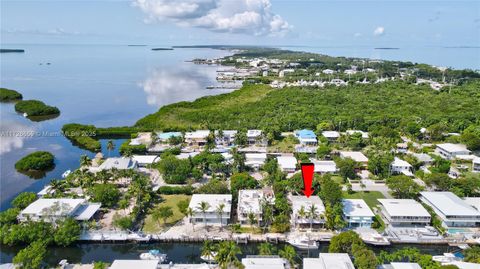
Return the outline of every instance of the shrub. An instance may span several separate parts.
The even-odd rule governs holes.
[[[193,192],[194,188],[190,186],[180,187],[182,186],[176,187],[178,186],[163,186],[158,189],[158,193],[161,194],[169,195],[174,194],[180,194],[191,195]]]
[[[43,151],[39,151],[30,154],[24,157],[15,163],[15,167],[17,171],[30,171],[34,170],[39,171],[45,171],[54,167],[55,165],[54,161],[54,157],[51,153]]]
[[[15,110],[18,112],[25,113],[29,116],[44,116],[55,115],[60,114],[60,110],[57,107],[49,106],[42,102],[37,100],[26,100],[24,101],[20,101],[15,104]]]

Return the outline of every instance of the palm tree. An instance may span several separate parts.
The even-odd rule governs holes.
[[[297,214],[299,215],[297,216],[301,219],[303,219],[307,216],[307,212],[305,211],[305,207],[302,205],[300,209]]]
[[[213,254],[217,251],[217,247],[212,241],[208,240],[205,240],[207,241],[204,241],[201,253],[202,256],[207,257],[209,262],[215,258],[215,254]]]
[[[273,245],[269,243],[262,243],[259,245],[258,252],[259,250],[259,255],[263,255],[267,256],[270,255],[274,255],[275,251],[275,249]]]
[[[84,155],[81,155],[80,160],[80,166],[82,167],[86,166],[90,166],[91,164],[91,160],[86,154],[82,154]]]
[[[247,215],[251,228],[253,228],[253,225],[256,221],[256,217],[254,213],[251,212]]]
[[[198,204],[197,209],[201,211],[203,215],[203,221],[205,229],[207,227],[206,222],[206,212],[210,207],[209,203],[204,201],[201,201],[199,205]]]
[[[309,206],[308,214],[310,221],[310,230],[312,230],[313,222],[314,219],[318,217],[317,209],[315,205],[313,204],[311,204],[310,208]]]
[[[218,251],[216,256],[215,259],[221,269],[225,269],[233,267],[240,268],[244,267],[243,266],[238,259],[237,256],[238,255],[242,254],[241,249],[232,241],[224,241],[219,244],[219,246]]]
[[[49,185],[52,192],[52,193],[57,192],[63,192],[64,188],[64,182],[60,181],[62,180],[52,179],[54,180],[50,181]]]
[[[262,213],[264,225],[264,232],[267,229],[273,219],[273,209],[272,205],[268,200],[264,199],[262,199]]]
[[[220,226],[221,230],[223,230],[223,226],[222,219],[224,212],[225,206],[226,205],[222,203],[218,205],[216,209],[216,212],[220,220]]]
[[[190,219],[191,224],[192,222],[192,227],[193,231],[195,231],[194,228],[195,224],[192,220],[191,222],[191,218],[192,218],[194,214],[194,210],[192,208],[188,207],[186,210],[186,214]]]
[[[245,156],[239,152],[237,148],[235,147],[231,149],[231,151],[233,162],[232,166],[234,171],[237,172],[243,172],[245,169]]]
[[[293,269],[295,266],[296,251],[295,250],[292,246],[288,245],[286,245],[283,249],[279,251],[279,256],[287,260],[290,264]]]
[[[108,156],[110,157],[111,150],[112,152],[115,148],[115,145],[113,141],[114,140],[109,140],[106,145],[106,147],[109,153]]]

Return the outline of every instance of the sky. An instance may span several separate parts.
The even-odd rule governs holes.
[[[0,0],[1,8],[0,43],[5,44],[132,44],[165,45],[226,44],[293,46],[372,46],[376,47],[429,46],[480,46],[480,1],[402,1],[380,0],[375,1],[309,0],[112,0]]]

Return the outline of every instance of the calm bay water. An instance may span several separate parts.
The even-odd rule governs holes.
[[[212,90],[204,88],[215,83],[215,72],[218,67],[192,64],[185,61],[195,58],[209,58],[225,56],[229,52],[209,49],[176,49],[172,51],[150,51],[151,47],[135,47],[107,45],[2,45],[1,48],[23,48],[27,52],[23,54],[2,54],[0,64],[0,87],[12,88],[22,93],[25,100],[37,99],[58,107],[62,114],[55,119],[39,122],[33,122],[16,113],[13,104],[0,104],[0,193],[0,210],[5,210],[15,196],[24,191],[40,191],[51,179],[60,178],[63,171],[77,169],[81,153],[92,157],[93,153],[75,147],[65,138],[58,134],[63,124],[75,122],[103,127],[132,125],[140,118],[164,105],[180,101],[188,101],[203,96],[229,92],[225,90]],[[151,248],[158,248],[167,253],[174,262],[199,262],[200,244],[78,244],[67,248],[51,248],[48,263],[55,264],[64,257],[72,262],[90,262],[94,260],[110,261],[120,258],[137,258],[140,253]],[[337,56],[366,57],[424,62],[438,65],[462,68],[480,69],[480,49],[445,48],[429,49],[374,50],[370,48],[350,48],[288,47],[287,49],[310,51]],[[55,155],[56,168],[41,179],[35,180],[14,171],[14,163],[27,154],[39,150],[51,151]],[[9,262],[20,248],[0,246],[0,263]],[[421,246],[426,253],[437,254],[447,251],[445,246]],[[256,244],[243,247],[244,254],[256,253]],[[118,146],[125,140],[115,140],[116,148],[110,156],[118,156]],[[5,136],[5,132],[19,132],[15,135]],[[317,252],[311,252],[310,256],[315,256]],[[101,140],[102,144],[106,145],[106,140]],[[309,253],[299,253],[305,257]]]

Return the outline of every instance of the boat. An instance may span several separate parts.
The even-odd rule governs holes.
[[[215,260],[216,255],[217,257],[217,252],[212,252],[208,255],[203,255],[200,257],[203,261],[210,262],[214,262]]]
[[[62,174],[62,178],[66,178],[67,176],[71,174],[71,170],[67,170]]]
[[[318,249],[319,247],[319,245],[317,241],[311,240],[307,238],[297,238],[287,241],[289,243],[293,246],[299,249],[306,249],[304,250],[311,249]]]
[[[23,113],[24,118],[25,117],[28,117],[28,114],[27,113]]]
[[[145,260],[157,260],[161,263],[165,262],[167,259],[167,255],[162,253],[158,250],[157,249],[153,249],[148,252],[140,254],[140,259]]]

